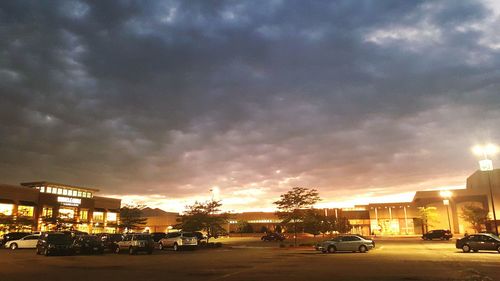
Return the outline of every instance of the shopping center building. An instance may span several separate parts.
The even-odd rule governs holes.
[[[104,232],[113,233],[118,231],[119,219],[120,199],[95,196],[99,189],[49,182],[42,181],[21,183],[20,186],[0,184],[0,232],[13,231],[27,231],[70,230],[76,230],[91,233],[97,233]]]
[[[474,205],[489,211],[489,220],[484,230],[494,232],[493,205],[495,206],[497,217],[497,225],[500,225],[500,169],[489,171],[477,171],[466,179],[466,189],[455,189],[442,192],[444,190],[417,191],[411,201],[407,202],[379,203],[373,203],[365,205],[357,205],[352,208],[322,209],[318,211],[327,215],[333,215],[347,218],[353,227],[351,232],[363,235],[419,235],[428,230],[437,229],[449,229],[456,234],[470,233],[474,232],[470,224],[462,218],[463,208],[469,205]],[[265,230],[274,230],[281,222],[274,212],[245,212],[230,214],[230,219],[226,229],[230,232],[237,232],[240,222],[249,222],[254,232],[261,232]],[[171,229],[175,222],[171,213],[169,216],[158,216],[148,221],[147,228],[153,230]],[[422,208],[432,209],[434,213],[434,219],[426,223],[423,222],[421,212]],[[492,205],[491,194],[495,201]]]

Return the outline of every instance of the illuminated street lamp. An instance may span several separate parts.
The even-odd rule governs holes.
[[[480,170],[487,172],[488,178],[489,189],[490,191],[491,203],[493,211],[493,215],[495,230],[496,235],[498,236],[498,230],[494,200],[490,176],[492,169],[493,171],[493,166],[492,161],[487,157],[493,155],[499,152],[499,148],[493,144],[488,144],[483,146],[477,145],[472,148],[473,153],[478,156],[482,156],[485,158],[479,161]]]
[[[443,199],[443,203],[446,207],[447,213],[448,222],[449,226],[449,230],[452,231],[451,228],[451,223],[449,209],[449,199],[451,198],[452,194],[452,192],[448,190],[442,190],[444,191],[440,191],[440,195]]]

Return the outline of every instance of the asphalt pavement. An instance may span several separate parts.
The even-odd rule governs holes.
[[[275,281],[342,280],[460,280],[474,281],[500,280],[500,254],[496,252],[464,253],[454,247],[454,241],[423,241],[416,239],[403,239],[377,240],[377,248],[367,253],[344,253],[326,254],[315,251],[312,247],[280,248],[277,243],[262,242],[254,238],[224,239],[225,246],[221,248],[179,252],[167,251],[156,251],[151,255],[106,254],[101,256],[55,256],[47,257],[35,255],[34,250],[0,250],[0,281],[18,281],[39,280],[62,281],[137,280],[154,281],[159,280],[250,281],[271,280]]]

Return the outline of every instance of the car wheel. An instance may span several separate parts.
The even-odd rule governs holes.
[[[336,250],[335,246],[329,246],[328,248],[328,252],[331,253],[335,253],[336,251]]]
[[[365,245],[361,245],[359,248],[359,252],[364,253],[368,251],[367,247]]]
[[[49,252],[48,248],[45,248],[43,253],[45,256],[49,256]]]
[[[134,255],[135,254],[135,250],[131,247],[129,249],[129,255]]]
[[[179,251],[179,247],[177,243],[174,243],[173,248],[174,251]]]
[[[467,245],[463,245],[462,248],[463,252],[468,253],[472,250],[471,249],[470,246],[466,244]]]
[[[18,249],[18,245],[16,243],[12,243],[10,246],[11,251],[12,250],[14,250]]]

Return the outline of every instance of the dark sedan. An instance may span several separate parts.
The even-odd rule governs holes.
[[[37,243],[36,252],[38,254],[42,254],[46,256],[54,254],[62,254],[71,255],[74,253],[73,246],[73,240],[70,235],[65,234],[60,232],[51,232],[49,233],[43,233],[40,237]]]
[[[104,245],[103,243],[98,237],[94,236],[86,235],[82,235],[84,236],[79,236],[74,240],[73,244],[73,248],[75,252],[75,253],[82,254],[103,254],[104,252]]]
[[[453,236],[450,230],[432,230],[422,235],[422,239],[425,240],[431,240],[435,239],[446,240],[450,240]]]
[[[106,250],[108,250],[114,253],[117,247],[117,242],[122,241],[123,239],[123,235],[121,234],[115,234],[101,233],[103,234],[98,234],[97,236],[104,244],[105,251]]]
[[[269,233],[261,237],[261,240],[264,241],[283,241],[287,238],[283,235],[278,233]]]
[[[466,253],[471,251],[476,252],[484,250],[488,250],[497,251],[500,253],[500,238],[492,234],[481,233],[479,234],[474,234],[463,238],[456,241],[456,248],[461,249]]]

